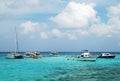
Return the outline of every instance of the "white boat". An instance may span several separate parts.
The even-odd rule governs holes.
[[[6,57],[8,59],[14,59],[14,54],[7,54]]]
[[[77,57],[77,60],[80,61],[96,61],[97,57],[89,53],[88,50],[85,50],[81,55]]]
[[[41,56],[40,52],[36,51],[34,52],[30,52],[26,53],[25,57],[36,58],[42,58],[42,54]]]
[[[14,53],[10,53],[12,54],[7,54],[6,57],[8,59],[23,59],[23,55]]]
[[[58,52],[54,51],[53,50],[50,54],[50,56],[59,56]]]
[[[15,39],[16,37],[15,42],[15,52],[13,53],[7,54],[6,57],[8,59],[23,59],[23,55],[21,54],[17,54],[16,51],[18,51],[18,45],[17,34],[16,27],[15,29]]]
[[[115,55],[113,55],[109,53],[102,53],[97,57],[100,58],[115,58]]]

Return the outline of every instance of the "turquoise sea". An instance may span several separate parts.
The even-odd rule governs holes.
[[[47,57],[45,56],[49,56],[50,53],[48,52],[42,52],[41,55],[46,57],[39,59],[26,58],[22,59],[5,59],[6,53],[1,53],[0,56],[0,81],[120,81],[120,53],[115,52],[116,57],[113,59],[104,59],[98,58],[95,62],[85,61],[68,60],[67,61],[66,56],[77,55],[81,54],[78,52],[62,52],[58,53],[61,55],[58,57]],[[94,52],[94,54],[98,54],[100,53]]]

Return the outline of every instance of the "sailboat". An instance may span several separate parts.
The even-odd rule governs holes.
[[[15,26],[15,52],[8,54],[6,56],[7,59],[23,59],[23,55],[21,54],[17,54],[18,48],[18,41],[16,28]]]

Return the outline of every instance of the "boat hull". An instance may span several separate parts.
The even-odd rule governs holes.
[[[17,54],[7,54],[6,59],[23,59],[24,58],[23,55]]]
[[[115,58],[115,56],[98,56],[98,58]]]
[[[7,54],[6,59],[14,59],[14,54]]]
[[[18,56],[14,56],[14,59],[23,59],[23,55],[16,55]]]
[[[56,55],[50,54],[50,57],[58,57],[60,55]]]
[[[77,58],[78,61],[96,61],[98,59],[95,57],[91,57],[85,58],[87,57],[80,57],[82,58]]]

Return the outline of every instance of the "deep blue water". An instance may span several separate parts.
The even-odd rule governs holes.
[[[5,57],[6,53],[2,54],[0,54],[0,81],[119,81],[120,79],[120,53],[115,52],[116,57],[113,59],[100,59],[100,58],[95,61],[96,62],[85,61],[67,60],[66,57],[67,56],[79,55],[81,53],[77,52],[59,52],[60,56],[58,57],[44,57],[40,59],[25,58],[23,59],[5,59]],[[50,53],[48,52],[41,52],[42,56],[49,56]],[[99,54],[98,52],[94,52],[94,54]]]

